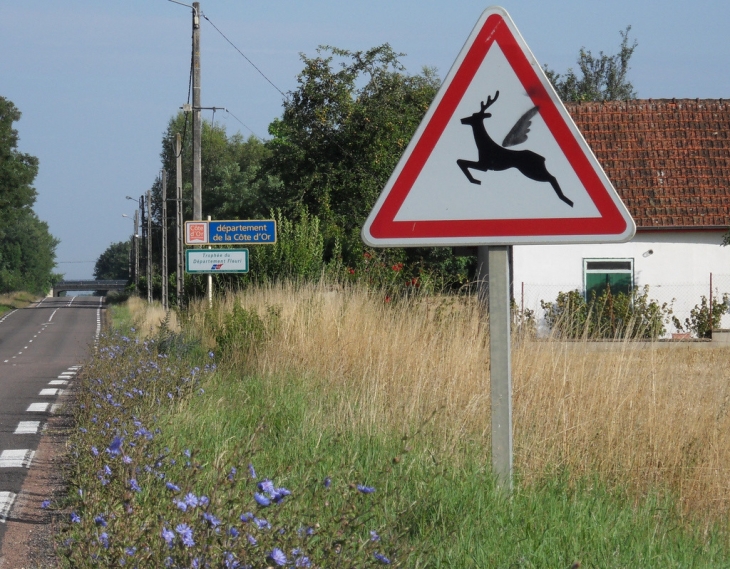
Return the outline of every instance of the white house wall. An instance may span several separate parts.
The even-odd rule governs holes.
[[[664,232],[638,232],[631,242],[619,244],[563,245],[520,245],[513,248],[514,295],[518,306],[534,310],[541,319],[540,301],[554,301],[558,293],[577,289],[583,292],[583,259],[634,259],[634,286],[649,285],[649,297],[663,303],[672,303],[675,315],[683,323],[691,309],[701,301],[701,296],[709,297],[711,272],[713,293],[720,299],[723,293],[730,293],[730,247],[721,247],[723,233],[706,231]],[[730,328],[730,316],[725,315],[722,322],[722,328]],[[668,332],[676,331],[670,324]]]

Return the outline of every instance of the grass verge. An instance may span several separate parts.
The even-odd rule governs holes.
[[[226,321],[233,308],[219,313],[218,356],[212,357],[195,312],[187,316],[188,334],[176,333],[166,326],[145,338],[130,329],[103,337],[99,352],[84,369],[78,390],[77,432],[72,438],[68,501],[55,506],[68,511],[68,522],[58,540],[67,567],[270,567],[362,567],[388,565],[411,567],[574,567],[724,567],[730,552],[722,521],[697,525],[685,516],[683,504],[661,483],[636,492],[636,485],[602,477],[599,472],[576,472],[567,462],[547,464],[539,475],[520,468],[513,494],[507,500],[491,480],[483,437],[469,429],[461,429],[460,437],[442,435],[450,416],[448,407],[394,421],[384,416],[385,428],[374,428],[368,394],[350,380],[336,386],[329,380],[293,370],[262,373],[261,361],[273,362],[269,347],[282,332],[297,328],[271,303],[264,303],[258,320],[251,311]],[[126,308],[116,311],[115,321],[129,327],[136,318]],[[299,301],[311,320],[318,303]],[[340,363],[345,381],[353,358]],[[225,337],[235,324],[238,341]]]

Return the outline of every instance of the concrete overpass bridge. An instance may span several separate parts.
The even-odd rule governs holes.
[[[127,286],[128,280],[64,280],[54,285],[52,292],[52,296],[61,296],[60,292],[77,291],[100,291],[106,294],[111,291],[123,292]]]

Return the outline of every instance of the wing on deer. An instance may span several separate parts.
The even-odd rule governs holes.
[[[508,147],[523,143],[527,140],[531,124],[531,119],[536,115],[539,110],[539,107],[535,106],[522,115],[509,132],[502,143],[502,147]]]

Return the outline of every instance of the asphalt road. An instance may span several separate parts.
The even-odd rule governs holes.
[[[104,298],[88,296],[46,298],[36,305],[4,314],[0,319],[0,545],[5,533],[5,521],[13,519],[13,505],[28,471],[32,467],[33,459],[45,423],[52,412],[62,390],[70,387],[81,365],[88,356],[99,333]]]

